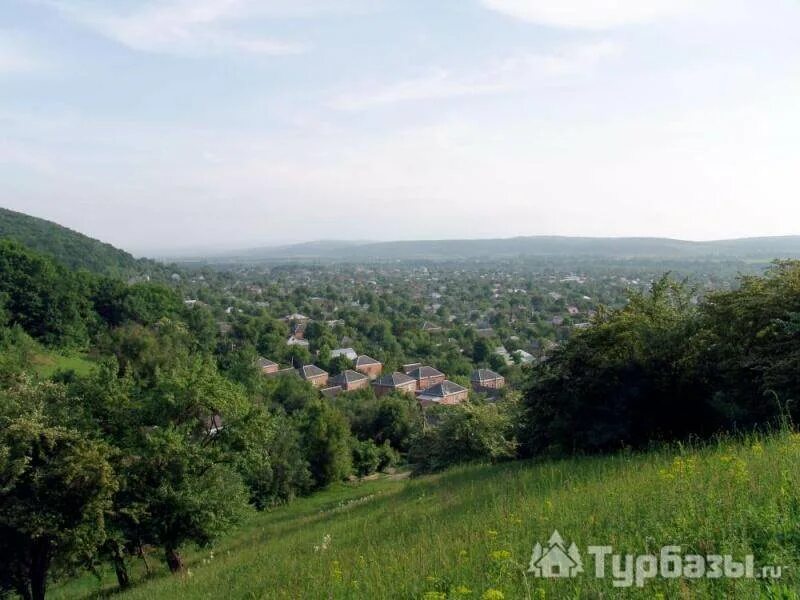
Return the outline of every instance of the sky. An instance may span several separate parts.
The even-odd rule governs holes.
[[[800,233],[800,0],[113,0],[3,0],[0,4],[0,206],[47,218],[141,255],[200,249],[244,248],[323,239],[382,240],[508,237],[522,235],[656,236],[698,240]]]

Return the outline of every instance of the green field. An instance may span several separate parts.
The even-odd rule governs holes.
[[[59,371],[74,371],[79,375],[87,375],[94,367],[94,363],[81,354],[73,354],[65,355],[53,353],[44,353],[43,352],[35,355],[32,359],[33,370],[42,378],[48,378]]]
[[[212,548],[187,552],[190,568],[185,577],[167,575],[155,551],[150,558],[155,572],[145,581],[141,559],[134,562],[135,586],[120,599],[184,598],[556,598],[798,598],[800,551],[800,434],[787,434],[720,443],[701,449],[678,448],[647,453],[537,463],[523,462],[458,468],[438,475],[410,480],[380,480],[340,486],[268,513],[256,515]],[[596,579],[592,560],[584,554],[585,572],[574,579],[540,579],[525,573],[535,541],[546,542],[554,529],[583,549],[589,544],[612,545],[615,553],[656,553],[662,545],[681,545],[683,553],[755,555],[755,565],[786,565],[781,581],[750,579],[651,579],[641,588],[613,588],[611,578]],[[111,570],[102,572],[102,581],[90,576],[52,587],[53,597],[69,598],[92,597],[114,588]]]

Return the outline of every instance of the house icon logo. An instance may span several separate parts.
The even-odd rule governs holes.
[[[537,577],[550,578],[560,578],[573,577],[582,572],[583,568],[582,560],[577,547],[573,542],[568,548],[558,531],[554,531],[545,547],[537,542],[534,547],[528,571]]]

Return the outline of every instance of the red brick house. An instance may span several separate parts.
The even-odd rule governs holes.
[[[263,357],[258,357],[256,362],[256,366],[262,374],[270,374],[278,372],[279,367],[278,363],[276,363]]]
[[[419,367],[423,366],[422,363],[409,363],[411,364],[406,364],[402,366],[402,370],[404,374],[408,374]]]
[[[365,375],[356,371],[348,369],[331,379],[331,385],[341,387],[343,391],[348,392],[369,387],[369,378]]]
[[[458,404],[464,401],[468,398],[468,389],[453,382],[445,379],[444,381],[427,389],[417,393],[417,399],[423,408],[434,405],[451,405]]]
[[[406,374],[417,381],[417,390],[424,390],[445,381],[445,374],[434,368],[429,366],[419,366]]]
[[[392,392],[399,392],[411,394],[415,394],[417,387],[417,381],[411,377],[403,373],[395,372],[388,374],[373,382],[372,385],[376,396],[379,397]]]
[[[306,380],[316,388],[321,388],[326,386],[328,381],[329,375],[328,373],[315,365],[307,365],[299,369],[298,372],[302,379]]]
[[[501,375],[489,369],[478,369],[471,374],[471,385],[474,391],[478,393],[492,393],[497,390],[505,387],[505,378]]]
[[[373,380],[380,376],[382,371],[382,363],[366,355],[361,355],[356,358],[354,368],[355,370],[367,376],[371,380]]]

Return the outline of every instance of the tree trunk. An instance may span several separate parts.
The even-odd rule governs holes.
[[[123,553],[119,544],[115,543],[112,552],[112,560],[119,587],[121,589],[127,589],[130,585],[130,581],[128,571],[124,559]]]
[[[175,548],[167,547],[165,550],[165,555],[166,561],[171,573],[175,574],[184,572],[185,566],[182,558]]]
[[[147,559],[147,556],[143,546],[140,541],[138,544],[138,552],[144,563],[146,569],[146,573],[148,577],[151,575],[151,571],[149,563]]]
[[[50,541],[46,539],[40,539],[33,544],[30,567],[29,574],[30,572],[31,600],[44,600],[46,592],[47,576],[49,570],[51,559],[50,551],[51,547]]]

